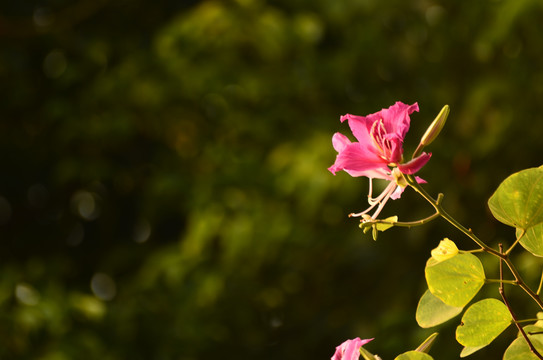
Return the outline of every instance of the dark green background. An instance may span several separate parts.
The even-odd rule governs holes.
[[[432,248],[446,235],[468,250],[475,247],[441,219],[419,229],[390,229],[375,242],[345,215],[365,208],[367,180],[327,172],[335,157],[330,138],[335,131],[349,132],[338,120],[343,113],[370,114],[399,101],[419,103],[421,111],[414,114],[405,146],[408,155],[444,103],[452,108],[446,128],[429,150],[434,156],[420,173],[430,193],[445,192],[445,208],[489,243],[509,242],[515,232],[492,220],[485,201],[509,173],[542,164],[543,106],[543,6],[539,0],[435,1],[376,0],[98,1],[45,0],[38,2],[3,2],[0,14],[0,359],[329,359],[337,345],[349,337],[376,338],[367,348],[387,360],[415,347],[434,330],[420,330],[414,319],[416,304],[425,289],[424,264]],[[409,188],[401,199],[387,204],[382,216],[398,215],[401,220],[417,220],[433,211]],[[453,339],[457,318],[444,327],[432,352],[436,359],[456,359],[461,348]],[[512,327],[499,341],[470,358],[495,360],[516,334]],[[517,259],[529,285],[537,287],[541,262],[528,256]],[[533,317],[536,310],[525,298],[511,294],[520,316]],[[488,258],[489,273],[496,277],[496,263]],[[487,285],[487,295],[498,296],[496,285]]]

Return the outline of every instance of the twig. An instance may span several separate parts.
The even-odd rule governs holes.
[[[437,213],[438,213],[446,220],[472,240],[484,251],[497,257],[507,265],[519,286],[537,303],[539,307],[543,310],[543,302],[535,292],[528,287],[521,277],[520,274],[508,256],[508,253],[504,253],[501,251],[497,251],[487,245],[475,235],[471,229],[466,228],[444,210],[441,204],[443,198],[443,194],[439,194],[437,200],[432,198],[417,182],[413,175],[405,175],[406,180],[410,186],[414,189],[433,206]],[[513,248],[511,247],[509,251]]]
[[[535,355],[540,359],[543,360],[543,357],[535,348],[517,319],[505,295],[504,286],[503,287],[504,282],[503,277],[503,263],[506,259],[502,259],[499,264],[500,280],[501,280],[499,288],[499,292],[504,302],[508,309],[515,324],[517,328],[524,338],[528,345],[531,352]],[[500,242],[499,247],[500,254],[506,255],[503,252],[503,246]]]

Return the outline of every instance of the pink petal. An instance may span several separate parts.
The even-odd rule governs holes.
[[[409,115],[415,111],[419,111],[418,103],[414,103],[413,105],[408,105],[401,102],[397,102],[387,109],[381,110],[380,115],[384,122],[385,128],[388,133],[395,133],[403,140],[410,126],[410,119]]]
[[[431,156],[431,153],[422,153],[421,155],[414,159],[406,163],[398,165],[398,168],[402,173],[411,175],[419,171],[429,160]]]
[[[346,114],[339,119],[342,121],[348,120],[349,126],[353,134],[360,143],[374,146],[373,140],[370,135],[370,132],[373,122],[363,116],[359,116],[350,114]]]
[[[400,198],[402,194],[405,189],[406,188],[400,187],[402,186],[397,186],[395,190],[391,195],[390,198],[394,200]]]
[[[352,176],[364,176],[378,178],[389,178],[385,175],[390,171],[385,160],[384,160],[368,148],[359,143],[352,143],[348,145],[337,155],[335,163],[328,169],[333,173],[342,170],[344,170]]]
[[[351,144],[351,141],[344,135],[340,133],[335,133],[333,136],[332,141],[334,149],[339,153],[340,152],[344,150],[347,145]]]
[[[387,140],[390,145],[390,154],[387,154],[389,163],[397,163],[401,161],[403,153],[403,139],[401,138],[396,134],[387,134],[386,137]]]
[[[415,176],[415,181],[416,179],[417,183],[421,184],[419,183],[426,183],[428,182],[423,179],[417,176]]]
[[[364,345],[373,340],[374,339],[366,339],[362,340],[358,337],[351,340],[347,340],[337,347],[336,346],[336,351],[331,360],[358,360],[360,356],[360,348]]]

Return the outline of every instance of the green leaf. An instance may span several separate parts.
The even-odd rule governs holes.
[[[393,224],[387,223],[379,223],[379,222],[375,224],[378,231],[384,231],[394,226]],[[391,222],[397,222],[398,220],[398,216],[392,216],[385,219],[384,220],[384,221]]]
[[[491,197],[488,202],[489,208],[496,219],[505,224],[516,228],[527,229],[538,224],[543,222],[543,167],[525,169],[510,176],[502,182],[496,191]]]
[[[359,226],[364,231],[362,232],[367,233],[371,228],[373,240],[377,240],[379,230],[383,232],[395,226],[392,223],[399,221],[397,216],[392,216],[383,220],[381,220],[385,222],[381,222],[380,220],[373,220],[369,221],[361,222]]]
[[[364,360],[376,360],[380,359],[380,358],[374,355],[367,350],[363,347],[360,348],[360,353],[362,356]]]
[[[429,355],[425,353],[417,351],[408,351],[396,357],[395,360],[433,360],[433,358]]]
[[[488,345],[512,323],[511,315],[504,303],[496,299],[489,298],[479,301],[468,308],[462,318],[462,323],[456,328],[456,338],[459,343],[467,347],[476,347]]]
[[[510,345],[506,350],[504,354],[503,360],[540,360],[537,356],[531,352],[529,347],[526,341],[523,336],[519,332],[519,337],[510,344]],[[533,325],[529,325],[523,328],[535,349],[541,354],[543,354],[543,333],[538,334],[530,335],[530,332],[543,332],[543,328]]]
[[[543,257],[543,222],[526,230],[521,229],[517,229],[516,234],[517,238],[521,236],[523,231],[525,231],[525,233],[520,240],[520,244],[529,252],[536,256]]]
[[[461,313],[463,307],[454,307],[446,304],[434,295],[427,289],[419,301],[416,312],[416,320],[419,326],[423,328],[429,328],[443,323],[451,319]]]
[[[464,307],[477,293],[483,285],[485,280],[485,276],[483,267],[479,259],[471,253],[461,253],[453,257],[444,261],[438,262],[432,258],[428,260],[425,271],[428,287],[432,294],[441,300],[446,304],[453,307]]]
[[[438,335],[440,335],[436,332],[432,334],[419,345],[415,351],[427,353],[429,353],[429,351]]]
[[[460,355],[461,358],[467,357],[468,356],[485,347],[486,345],[485,346],[471,347],[464,347],[461,352]]]

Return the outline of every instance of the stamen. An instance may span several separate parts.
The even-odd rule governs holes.
[[[375,219],[379,214],[390,197],[395,190],[397,185],[396,183],[391,181],[381,194],[375,198],[371,198],[369,194],[368,201],[370,205],[367,209],[362,212],[358,213],[352,213],[347,216],[352,217],[358,217],[362,216],[366,214],[373,209],[378,205],[379,205],[376,211],[370,218]],[[367,221],[365,218],[363,221]],[[370,183],[371,185],[371,180]]]
[[[387,133],[386,129],[384,125],[383,119],[379,119],[372,124],[370,131],[370,135],[376,147],[379,151],[381,153],[380,157],[384,160],[389,160],[392,155],[392,147],[390,139],[386,137]]]
[[[372,198],[368,199],[369,204],[374,206],[376,204],[380,202],[386,195],[386,188],[378,197],[374,198]],[[387,187],[388,189],[388,186]]]
[[[386,190],[385,189],[386,195],[384,199],[380,204],[378,208],[375,213],[371,216],[375,220],[382,210],[392,194],[395,190],[397,186],[395,183],[391,182],[388,186]]]
[[[369,178],[369,189],[368,198],[368,202],[371,206],[372,202],[372,178]]]

